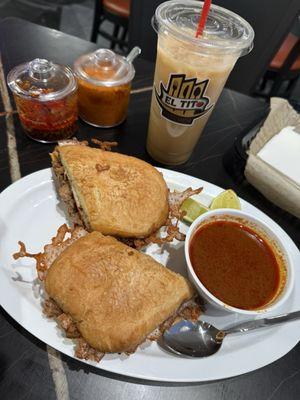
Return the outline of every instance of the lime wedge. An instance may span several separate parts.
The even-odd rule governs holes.
[[[234,191],[230,189],[229,190],[225,190],[212,200],[210,207],[211,210],[215,209],[224,208],[229,208],[236,209],[240,210],[241,208],[240,202],[238,197]]]
[[[191,223],[200,215],[208,211],[208,208],[202,204],[196,201],[191,198],[187,198],[183,203],[181,207],[181,211],[185,211],[186,213],[182,219],[186,222]]]

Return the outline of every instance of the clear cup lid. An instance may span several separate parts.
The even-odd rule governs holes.
[[[77,86],[76,80],[70,68],[61,65],[55,64],[48,60],[38,58],[28,62],[17,66],[10,71],[7,77],[7,81],[10,88],[15,94],[25,97],[31,98],[35,98],[42,101],[56,100],[62,98],[76,90]]]
[[[74,71],[77,77],[97,86],[108,86],[106,87],[116,86],[130,82],[133,78],[135,74],[135,70],[132,63],[128,61],[125,57],[116,54],[112,51],[107,49],[98,49],[97,51],[82,56],[77,59],[74,64]]]
[[[215,49],[225,53],[237,53],[240,55],[244,55],[250,52],[253,46],[254,32],[250,24],[238,15],[224,8],[215,5],[211,5],[209,13],[204,30],[202,35],[197,38],[195,36],[199,20],[204,4],[202,1],[188,0],[171,0],[163,3],[157,7],[155,14],[152,20],[152,24],[156,32],[164,32],[173,36],[180,40],[186,41],[197,46],[201,46],[202,49]]]

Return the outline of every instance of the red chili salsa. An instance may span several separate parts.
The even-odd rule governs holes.
[[[254,310],[262,307],[269,303],[278,292],[280,285],[280,267],[271,246],[256,232],[250,228],[238,222],[228,221],[213,221],[202,226],[195,232],[190,244],[189,252],[192,265],[196,274],[204,286],[217,298],[227,304],[234,307],[247,310]]]
[[[34,139],[47,142],[53,142],[71,137],[77,132],[77,93],[71,93],[64,97],[58,100],[44,101],[39,101],[39,95],[42,94],[50,93],[52,89],[39,89],[38,94],[36,95],[31,94],[31,98],[26,98],[16,95],[15,96],[16,105],[23,128],[28,135]],[[22,85],[24,86],[26,82]]]

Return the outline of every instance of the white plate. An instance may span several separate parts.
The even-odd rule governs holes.
[[[74,356],[74,344],[72,340],[64,338],[54,321],[48,319],[42,315],[40,298],[37,293],[37,285],[33,282],[36,277],[33,259],[25,259],[13,260],[12,254],[18,250],[17,241],[21,239],[27,246],[28,251],[39,252],[55,233],[58,227],[66,221],[59,205],[54,186],[50,168],[28,175],[7,188],[0,196],[0,302],[3,308],[19,323],[34,336],[70,357]],[[237,335],[226,338],[224,345],[218,353],[208,358],[198,359],[180,358],[163,352],[155,343],[142,345],[132,356],[107,355],[99,364],[86,362],[101,369],[124,375],[158,381],[191,382],[207,381],[231,377],[251,371],[264,366],[282,357],[296,345],[299,339],[300,321],[295,321],[288,324],[242,335]],[[201,201],[208,204],[213,196],[217,195],[222,189],[207,182],[177,172],[161,169],[170,189],[183,190],[190,186],[195,188],[203,185],[204,191],[199,197]],[[164,245],[162,252],[157,245],[150,246],[146,251],[178,272],[185,274],[185,266],[183,244],[177,242],[170,245]],[[272,220],[247,202],[241,200],[242,209],[262,218],[283,238],[286,248],[290,253],[296,268],[300,267],[300,255],[296,246],[284,231]],[[300,303],[300,272],[296,271],[296,280],[293,292],[289,300],[280,311],[287,312],[296,310]],[[204,315],[203,319],[212,321],[220,328],[237,321],[237,317],[233,315],[223,318]]]

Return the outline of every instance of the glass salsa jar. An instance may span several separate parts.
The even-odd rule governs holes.
[[[70,68],[60,65],[55,64],[45,59],[37,59],[30,62],[19,65],[10,71],[7,78],[8,84],[13,93],[21,124],[26,134],[31,138],[40,142],[48,143],[70,138],[76,133],[77,129],[78,110],[77,107],[77,85],[76,80]]]
[[[132,79],[134,78],[135,70],[132,63],[122,56],[116,54],[112,51],[107,49],[99,49],[92,53],[81,56],[75,61],[74,70],[78,84],[78,96],[79,116],[86,122],[97,127],[112,127],[120,124],[126,119]]]

